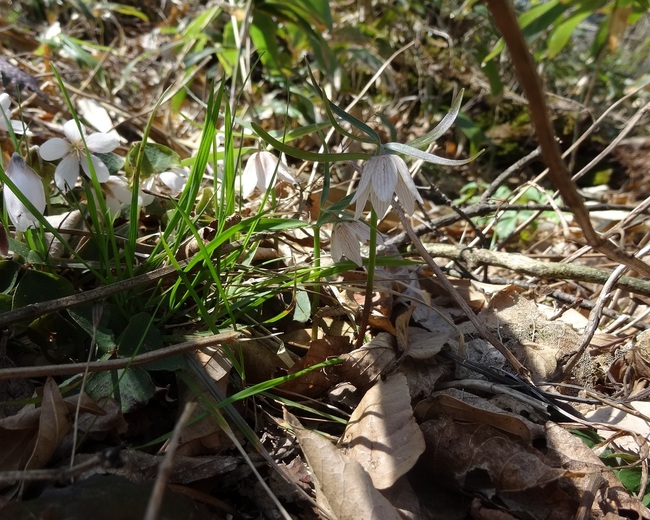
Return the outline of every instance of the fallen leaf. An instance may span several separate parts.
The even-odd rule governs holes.
[[[524,446],[496,428],[481,424],[462,422],[442,414],[438,419],[424,422],[421,426],[426,444],[426,450],[423,456],[423,463],[440,478],[468,491],[479,492],[490,498],[503,491],[521,491],[546,485],[560,478],[565,474],[564,470],[548,467],[540,458],[536,451]]]
[[[320,434],[303,428],[297,419],[285,410],[284,418],[293,428],[313,475],[317,492],[317,503],[337,520],[400,520],[400,515],[387,499],[373,486],[372,479],[358,462],[348,457]]]
[[[40,412],[39,425],[35,444],[25,469],[37,469],[42,468],[46,465],[69,431],[72,425],[68,416],[68,410],[57,385],[52,378],[48,378],[43,389],[43,397]]]
[[[346,355],[340,356],[344,359],[343,363],[335,367],[336,373],[339,374],[341,380],[348,381],[358,388],[367,388],[380,378],[385,371],[394,365],[396,360],[395,345],[395,339],[393,335],[385,332],[381,332],[367,344],[353,351]]]
[[[525,445],[530,445],[533,438],[544,436],[541,427],[527,421],[513,413],[502,410],[488,401],[465,391],[451,388],[443,391],[436,392],[430,397],[419,402],[416,407],[415,413],[419,421],[423,422],[445,415],[457,420],[467,422],[485,424],[520,438]]]
[[[375,488],[382,490],[390,487],[413,467],[425,448],[424,439],[421,431],[414,419],[406,376],[400,372],[396,372],[383,381],[379,381],[367,392],[351,416],[340,443],[349,457],[358,461],[366,470],[370,476]]]

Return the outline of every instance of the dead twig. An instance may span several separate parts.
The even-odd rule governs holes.
[[[241,333],[232,331],[205,337],[198,337],[189,341],[131,357],[86,363],[77,363],[28,367],[13,367],[0,370],[0,380],[52,376],[50,377],[72,375],[87,372],[111,371],[136,366],[171,357],[202,348],[224,344],[230,344],[241,337]]]
[[[469,265],[470,269],[479,265],[487,265],[509,269],[517,273],[533,276],[543,279],[571,280],[592,283],[605,284],[611,275],[612,271],[562,262],[547,262],[530,258],[522,254],[499,252],[456,245],[442,244],[427,244],[426,249],[431,256],[463,261]],[[628,276],[621,276],[615,283],[615,287],[646,296],[650,296],[650,281]]]
[[[182,413],[175,426],[164,458],[160,465],[144,518],[144,520],[158,520],[166,486],[169,481],[174,465],[174,459],[176,451],[180,443],[180,437],[184,428],[191,418],[194,411],[197,405],[195,402],[187,402]]]

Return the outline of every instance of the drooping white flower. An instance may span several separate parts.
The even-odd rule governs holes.
[[[119,144],[119,140],[116,136],[98,132],[86,136],[84,127],[82,136],[75,120],[70,120],[63,125],[63,130],[66,138],[52,138],[40,146],[39,153],[44,160],[51,161],[62,159],[55,169],[55,181],[58,188],[63,191],[67,191],[75,186],[80,166],[87,177],[91,178],[91,173],[86,156],[83,138],[85,140],[97,178],[100,183],[106,182],[110,176],[108,168],[94,153],[107,153],[113,151]]]
[[[370,239],[370,228],[365,224],[356,220],[343,220],[335,223],[332,232],[330,246],[333,260],[338,261],[344,256],[358,265],[362,266],[361,247],[361,243],[367,243]]]
[[[380,219],[384,217],[393,201],[393,195],[397,196],[408,215],[414,213],[416,200],[422,204],[422,199],[413,180],[410,175],[408,167],[403,159],[397,155],[383,154],[371,158],[364,164],[359,185],[351,203],[356,203],[355,214],[355,219],[359,219],[369,197],[374,209]]]
[[[189,177],[189,173],[187,169],[182,167],[179,167],[150,176],[142,185],[144,190],[155,193],[163,193],[175,197],[181,193],[185,186]],[[142,205],[147,206],[153,202],[153,196],[144,192]]]
[[[10,124],[15,134],[23,134],[27,132],[23,122],[9,119],[11,110],[10,112],[11,99],[9,95],[3,92],[0,96],[0,130],[3,131],[8,132],[8,126]]]
[[[17,190],[21,193],[30,201],[37,211],[42,214],[46,206],[45,194],[43,184],[41,179],[32,168],[28,166],[19,154],[14,153],[6,170],[6,175],[16,186]],[[34,227],[38,225],[38,220],[20,200],[14,191],[6,184],[3,189],[4,204],[8,214],[17,231],[23,232],[30,227]]]
[[[249,198],[257,186],[259,191],[264,192],[271,186],[272,182],[285,181],[296,185],[297,181],[291,174],[287,166],[283,163],[272,153],[265,151],[260,151],[252,154],[247,162],[241,177],[242,195],[243,198]]]

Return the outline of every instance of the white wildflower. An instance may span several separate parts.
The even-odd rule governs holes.
[[[144,190],[155,193],[164,193],[174,197],[178,196],[184,188],[187,182],[189,175],[188,169],[181,167],[177,167],[151,176],[142,184]],[[153,196],[147,194],[143,194],[143,205],[146,206],[153,202]]]
[[[9,119],[11,110],[10,112],[11,99],[9,95],[3,92],[0,96],[0,130],[3,131],[8,132],[8,123],[12,128],[15,134],[23,134],[27,132],[23,122]]]
[[[247,162],[241,177],[242,193],[242,198],[248,198],[253,192],[256,186],[260,192],[264,192],[271,186],[272,182],[285,181],[293,184],[297,184],[297,180],[291,175],[287,166],[283,163],[272,153],[266,151],[254,152]]]
[[[41,145],[39,152],[44,160],[51,161],[62,159],[55,169],[55,181],[58,188],[63,191],[67,191],[75,186],[80,166],[87,177],[91,178],[91,173],[86,156],[86,151],[84,145],[84,137],[97,178],[100,183],[106,182],[110,176],[108,168],[94,153],[107,153],[113,151],[119,144],[119,140],[116,136],[98,132],[86,136],[85,131],[82,126],[83,138],[75,121],[71,120],[64,124],[63,129],[66,139],[58,138],[53,138]]]
[[[111,175],[106,182],[102,184],[102,189],[105,196],[106,204],[112,216],[119,215],[123,206],[131,205],[132,195],[132,191],[124,177],[115,175]],[[142,196],[139,192],[138,199],[138,203],[142,205]]]
[[[414,213],[416,200],[422,204],[422,199],[413,180],[410,175],[408,167],[403,159],[397,155],[383,154],[370,158],[364,165],[358,188],[351,202],[356,203],[355,214],[355,219],[359,219],[369,197],[372,205],[380,219],[384,217],[392,203],[395,193],[408,215]]]
[[[367,243],[370,239],[370,228],[365,224],[356,220],[342,220],[334,224],[331,236],[331,255],[334,261],[338,261],[344,256],[359,266],[362,266],[361,247],[361,243]]]
[[[19,154],[14,153],[6,170],[7,177],[14,183],[16,187],[31,203],[39,213],[43,213],[46,206],[46,202],[43,184],[41,179],[32,168],[28,166]],[[30,227],[34,227],[38,225],[38,220],[9,187],[7,184],[3,189],[4,204],[8,214],[17,231],[23,232]]]

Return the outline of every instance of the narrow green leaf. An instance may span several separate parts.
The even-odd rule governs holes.
[[[461,105],[464,92],[464,89],[461,89],[454,99],[450,111],[447,113],[436,127],[425,135],[411,141],[406,145],[416,148],[424,148],[432,142],[436,140],[446,132],[450,128],[457,117],[460,110]]]
[[[266,142],[278,150],[287,155],[307,161],[317,162],[321,163],[326,162],[332,162],[353,160],[366,160],[370,158],[370,155],[363,153],[324,153],[310,152],[291,147],[279,141],[273,137],[256,123],[251,123],[253,130]]]
[[[462,160],[454,160],[440,157],[430,153],[422,151],[405,144],[397,143],[392,143],[384,144],[382,148],[404,154],[419,159],[426,161],[433,164],[438,164],[446,166],[458,166],[466,164],[476,159],[482,152],[468,159]]]

